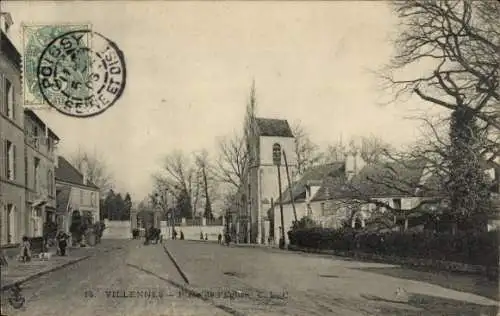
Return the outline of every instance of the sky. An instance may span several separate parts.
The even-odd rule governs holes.
[[[232,2],[123,1],[89,2],[11,1],[3,4],[3,10],[11,13],[14,20],[12,39],[18,48],[22,47],[22,24],[90,23],[93,29],[114,41],[124,53],[127,70],[127,83],[124,93],[114,106],[98,116],[87,118],[77,118],[66,116],[54,110],[38,110],[37,114],[61,137],[59,152],[69,156],[79,148],[96,154],[104,160],[113,176],[117,190],[130,192],[135,200],[141,200],[152,188],[151,174],[161,169],[161,158],[175,150],[188,152],[205,148],[213,155],[219,137],[242,131],[243,118],[251,84],[255,80],[258,116],[287,119],[291,123],[299,120],[314,142],[322,146],[350,137],[375,135],[396,146],[411,143],[417,136],[417,122],[406,119],[410,110],[423,107],[422,102],[414,100],[386,105],[380,104],[391,96],[379,86],[380,79],[372,73],[388,62],[393,50],[390,38],[396,30],[396,21],[386,2],[331,1],[309,2]]]

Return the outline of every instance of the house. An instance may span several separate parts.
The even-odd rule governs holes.
[[[25,199],[24,155],[24,127],[21,82],[21,55],[11,41],[10,26],[14,23],[9,13],[3,12],[0,16],[0,121],[0,223],[1,230],[0,239],[0,245],[18,244],[25,233],[27,225],[27,217]]]
[[[339,228],[347,223],[352,227],[364,227],[373,214],[385,213],[389,208],[400,209],[412,209],[423,205],[422,201],[437,203],[440,199],[431,178],[427,176],[428,167],[424,161],[414,160],[399,162],[383,162],[375,164],[365,164],[358,151],[352,150],[345,155],[344,161],[327,164],[312,168],[308,171],[290,188],[283,193],[283,220],[286,232],[290,229],[294,220],[294,207],[298,221],[304,216],[308,216],[325,227]],[[274,224],[274,236],[280,236],[278,228],[281,224],[279,203],[271,208]],[[393,222],[398,222],[399,218],[395,217]],[[285,239],[288,243],[288,237],[285,233]],[[274,238],[277,243],[279,238]]]
[[[270,230],[269,221],[266,220],[267,216],[266,212],[274,202],[275,197],[279,195],[279,189],[278,172],[280,173],[281,179],[281,189],[287,187],[287,170],[285,166],[285,154],[289,168],[290,178],[294,178],[295,170],[297,165],[296,161],[294,137],[291,128],[286,120],[265,118],[254,118],[252,122],[252,131],[249,137],[247,146],[249,154],[249,165],[243,186],[246,192],[242,192],[241,199],[245,205],[239,215],[239,220],[240,236],[244,236],[252,243],[262,243],[266,241]],[[273,159],[273,152],[279,154],[280,166],[276,165]]]
[[[64,157],[59,156],[55,173],[57,200],[57,209],[56,222],[59,229],[63,229],[65,232],[69,232],[72,221],[77,216],[88,219],[89,222],[94,223],[100,220],[100,190],[97,186],[87,179],[86,172],[82,173],[72,165]]]
[[[56,202],[55,177],[55,168],[56,146],[60,139],[32,110],[24,109],[24,127],[25,135],[24,158],[24,171],[26,187],[26,209],[29,213],[28,230],[28,236],[35,237],[39,237],[43,235],[43,223],[55,220]]]

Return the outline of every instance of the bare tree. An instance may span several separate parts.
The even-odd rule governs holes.
[[[183,216],[188,217],[192,217],[196,212],[197,206],[199,202],[201,183],[200,172],[190,157],[179,151],[173,153],[165,156],[162,172],[155,175],[154,176],[155,185],[171,193],[174,197],[182,210]]]
[[[383,76],[392,92],[396,89],[398,97],[406,93],[415,94],[425,101],[453,111],[464,107],[473,115],[492,127],[500,129],[499,115],[500,105],[499,75],[500,57],[500,3],[496,1],[473,1],[469,0],[451,1],[436,1],[419,0],[404,2],[400,1],[392,3],[403,29],[395,43],[397,53],[390,64],[385,70]],[[422,64],[418,72],[408,71],[410,67]],[[396,74],[406,73],[410,78],[396,78]]]
[[[243,182],[248,163],[248,154],[246,148],[245,139],[236,133],[234,136],[221,139],[218,145],[218,158],[215,164],[214,175],[218,181],[229,185],[236,190],[239,189]]]
[[[353,137],[349,142],[349,149],[340,141],[334,144],[330,144],[323,153],[321,158],[324,162],[343,161],[344,157],[348,150],[356,149],[360,151],[361,156],[366,163],[372,164],[380,162],[386,158],[386,153],[392,151],[393,149],[391,145],[380,138],[373,135],[368,136]]]
[[[318,152],[318,146],[311,140],[309,135],[303,126],[300,121],[294,123],[292,127],[292,131],[294,136],[295,146],[295,152],[297,159],[297,175],[299,176],[309,169],[317,164],[321,161],[321,156]]]
[[[74,154],[70,156],[70,160],[71,164],[81,172],[85,172],[87,179],[98,187],[99,187],[100,191],[103,196],[111,189],[113,189],[113,179],[105,163],[105,160],[97,154],[91,154],[85,151],[81,147]]]

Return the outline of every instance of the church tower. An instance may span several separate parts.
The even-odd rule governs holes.
[[[279,195],[278,174],[278,168],[273,161],[273,148],[279,148],[282,154],[280,167],[282,192],[288,187],[287,174],[283,153],[285,154],[289,168],[290,178],[293,179],[296,172],[297,164],[294,136],[290,127],[286,120],[265,118],[255,118],[253,132],[249,140],[248,146],[249,154],[249,166],[245,186],[247,190],[247,203],[249,219],[247,224],[249,231],[250,243],[264,243],[269,235],[270,229],[267,221],[267,212],[271,207],[273,201],[277,204]],[[274,225],[281,225],[277,223]]]

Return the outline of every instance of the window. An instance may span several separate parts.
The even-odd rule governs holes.
[[[53,174],[52,170],[49,170],[47,175],[48,179],[47,180],[49,192],[49,195],[52,196],[54,195],[54,183]]]
[[[5,164],[5,172],[7,179],[11,180],[15,180],[16,176],[16,146],[12,143],[6,139],[5,144],[5,159],[6,163]]]
[[[35,157],[34,160],[34,189],[37,193],[39,191],[39,187],[38,189],[39,183],[39,169],[40,159]]]
[[[273,146],[272,150],[273,154],[273,164],[277,165],[281,165],[281,148],[280,144],[276,143]]]
[[[14,96],[13,87],[11,83],[8,79],[5,79],[5,94],[4,94],[6,109],[6,113],[9,118],[13,119],[15,118],[14,107]]]
[[[24,173],[25,171],[25,183],[28,187],[28,173],[29,167],[28,162],[28,158],[25,154],[24,158],[25,166]]]
[[[394,208],[397,210],[400,210],[402,207],[402,203],[400,198],[396,199],[393,199]]]
[[[83,203],[84,197],[84,193],[82,189],[80,192],[80,205],[83,205],[84,201]]]
[[[92,192],[91,194],[91,198],[90,202],[91,206],[95,206],[96,205],[95,200],[95,193]]]
[[[39,134],[38,127],[35,125],[33,125],[32,138],[32,143],[35,148],[38,148],[39,146]]]

